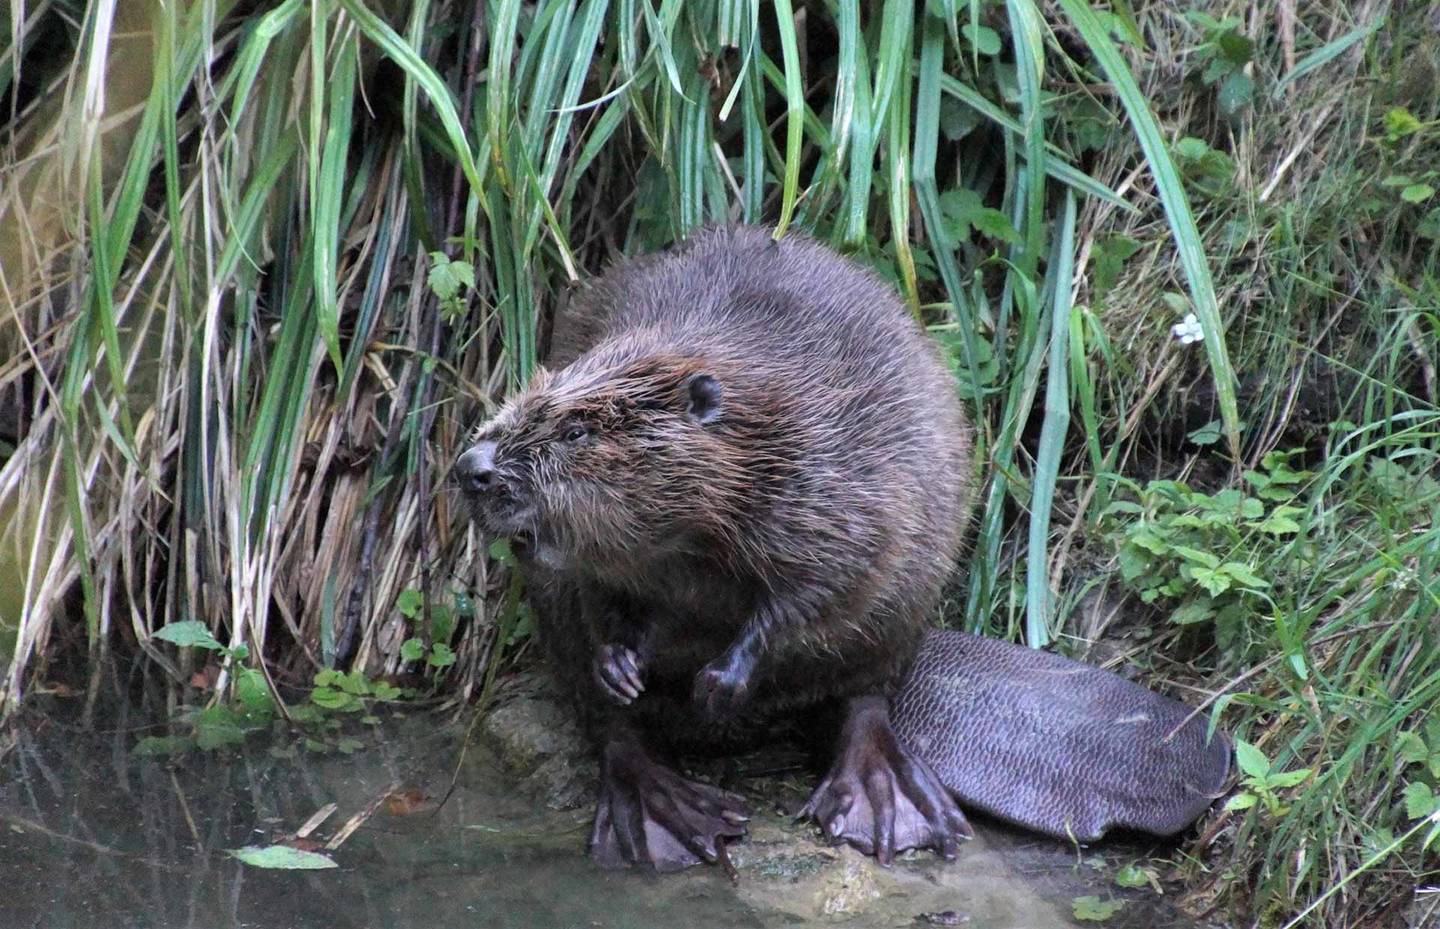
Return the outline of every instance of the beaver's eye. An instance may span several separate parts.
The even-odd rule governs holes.
[[[573,425],[567,429],[564,435],[564,441],[574,443],[582,440],[588,435],[588,431],[584,426],[578,425]]]

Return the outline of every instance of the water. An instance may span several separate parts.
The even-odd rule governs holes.
[[[587,810],[551,810],[496,767],[483,745],[473,745],[458,765],[464,732],[421,713],[358,729],[365,747],[351,754],[306,752],[291,736],[254,738],[241,751],[192,753],[167,762],[136,758],[130,748],[157,727],[130,724],[80,728],[62,706],[29,713],[0,743],[0,928],[255,927],[294,929],[505,927],[544,929],[959,925],[979,929],[1041,929],[1071,925],[1072,900],[1087,893],[1126,902],[1107,926],[1188,927],[1152,892],[1121,891],[1110,881],[1115,865],[1134,859],[1143,847],[1107,845],[1080,855],[1062,845],[982,823],[954,864],[920,854],[885,871],[852,851],[826,849],[774,809],[798,805],[807,778],[792,775],[742,781],[758,808],[750,839],[731,848],[739,882],[711,867],[668,876],[598,871],[581,853],[589,819]],[[339,869],[310,872],[265,871],[240,864],[224,850],[268,842],[293,832],[331,802],[338,808],[314,833],[323,840],[370,807],[375,809],[332,854]],[[396,789],[402,793],[393,809],[378,800]]]

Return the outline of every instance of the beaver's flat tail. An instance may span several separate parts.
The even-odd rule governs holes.
[[[962,804],[1047,835],[1090,841],[1118,826],[1166,836],[1190,826],[1224,791],[1231,772],[1232,745],[1222,733],[1208,739],[1203,715],[1187,721],[1191,708],[1106,671],[1058,656],[994,639],[952,631],[929,631],[892,709],[895,731],[933,767]]]

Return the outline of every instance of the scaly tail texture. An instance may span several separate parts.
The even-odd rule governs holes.
[[[1206,740],[1206,719],[1197,716],[1166,740],[1190,713],[1190,708],[1113,674],[1055,655],[990,638],[934,629],[926,635],[909,675],[893,703],[892,718],[896,733],[933,767],[961,803],[1044,834],[1087,841],[1097,839],[1114,826],[1168,836],[1190,825],[1222,794],[1230,774],[1232,747],[1223,734]]]

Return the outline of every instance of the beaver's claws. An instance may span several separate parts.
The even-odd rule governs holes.
[[[705,718],[714,720],[732,717],[742,708],[748,698],[756,659],[746,652],[732,649],[704,666],[696,675],[693,692],[693,701],[695,706]]]
[[[621,705],[627,705],[639,697],[644,690],[642,675],[642,662],[638,654],[627,646],[616,644],[604,644],[597,649],[593,667],[595,680],[608,699]]]

